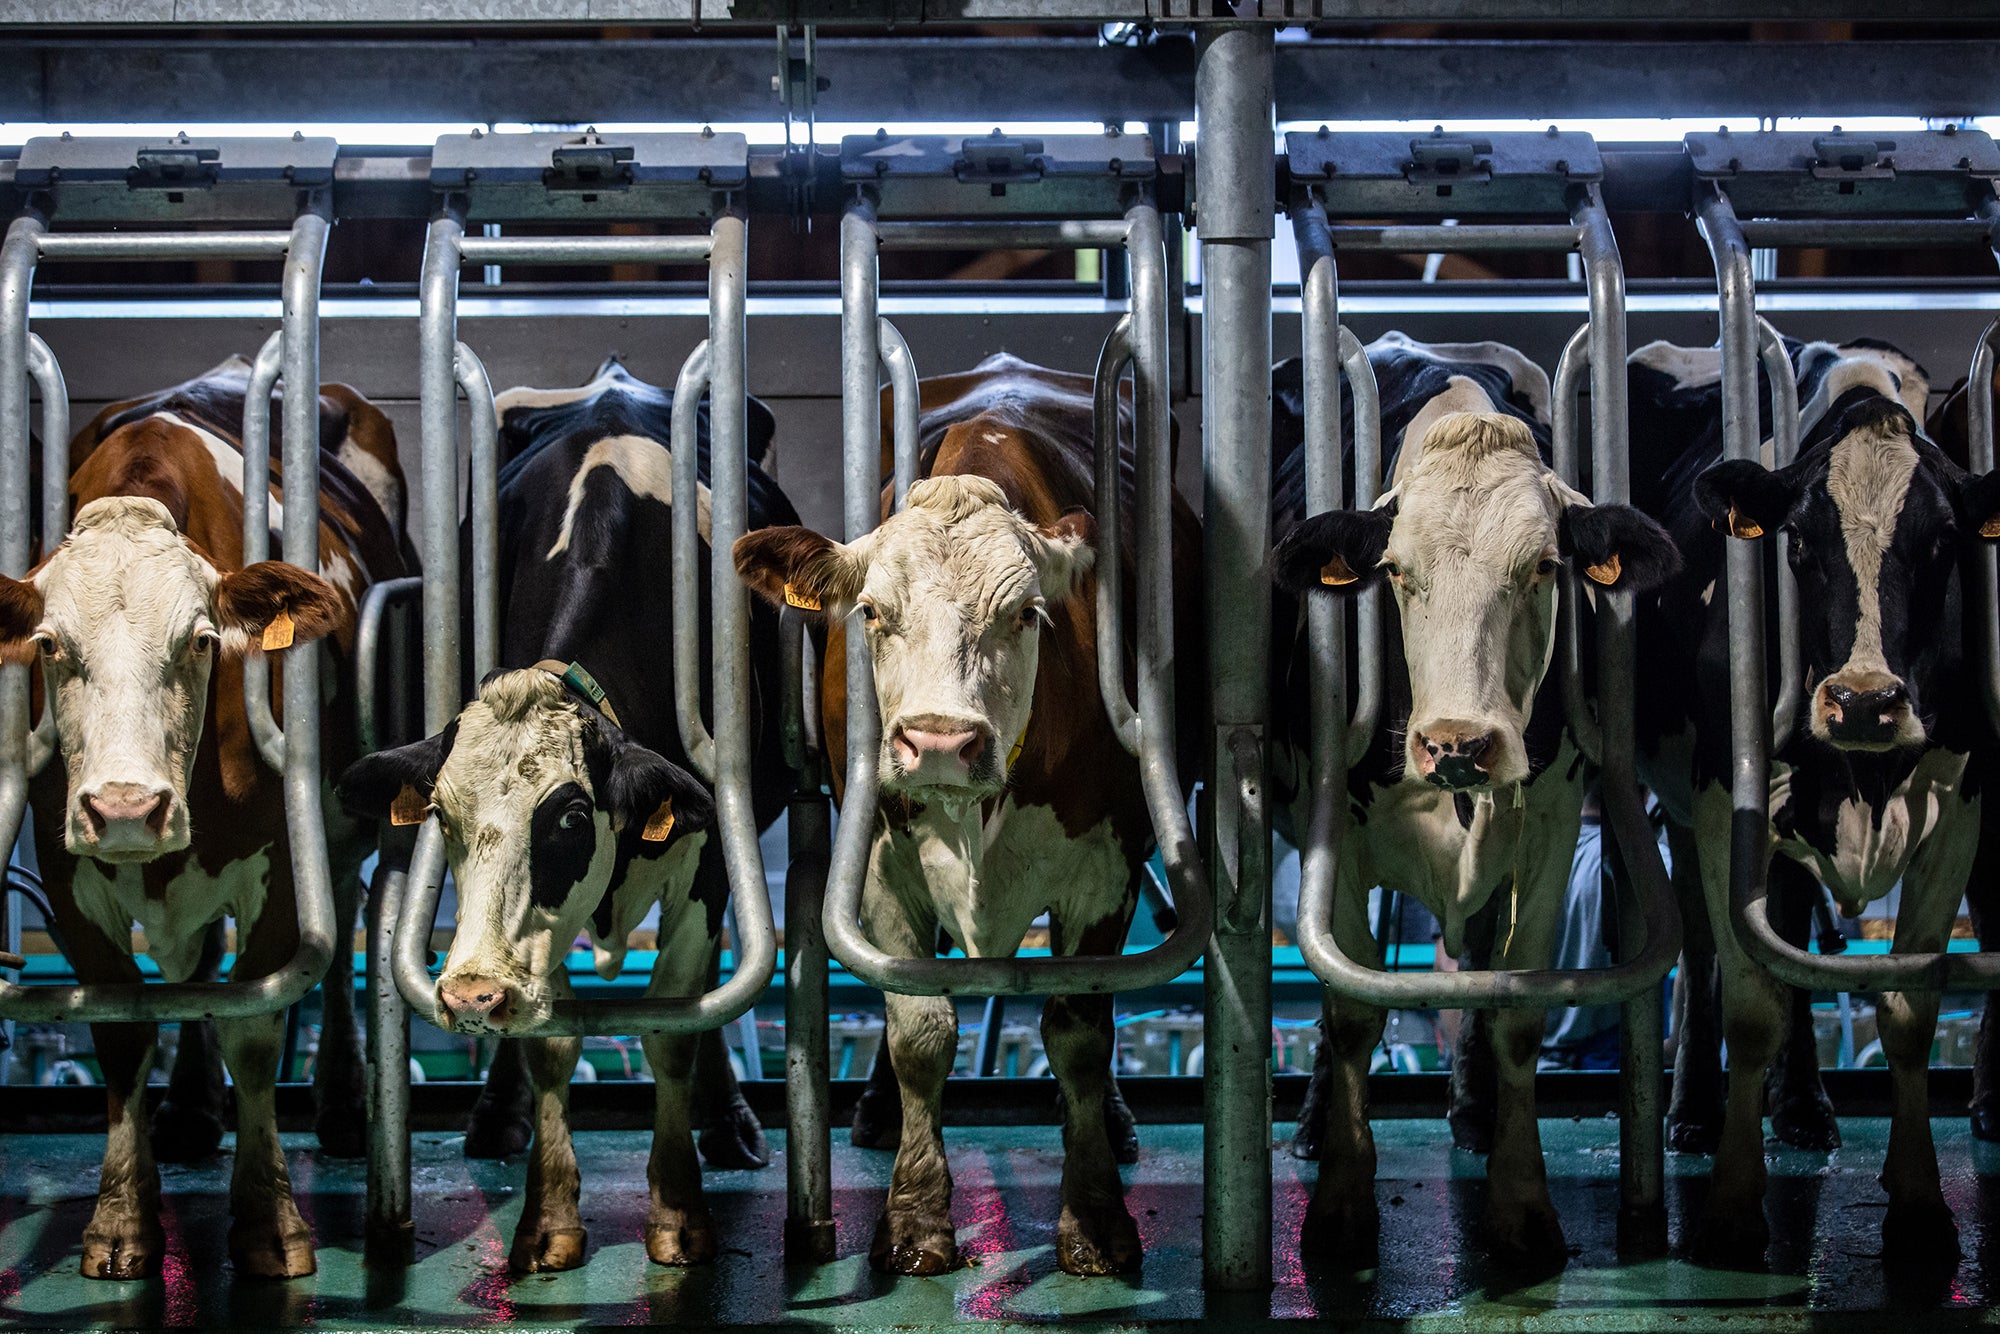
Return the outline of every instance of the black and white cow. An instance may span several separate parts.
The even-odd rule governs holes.
[[[1348,956],[1380,965],[1365,906],[1371,886],[1415,896],[1440,920],[1448,952],[1459,955],[1472,920],[1498,901],[1509,927],[1494,943],[1492,966],[1516,970],[1548,967],[1590,774],[1567,729],[1559,678],[1547,671],[1555,641],[1560,566],[1573,562],[1600,584],[1637,591],[1657,586],[1679,566],[1672,544],[1656,524],[1629,506],[1597,506],[1562,482],[1547,464],[1550,395],[1546,374],[1504,344],[1424,345],[1392,332],[1367,348],[1380,390],[1387,491],[1371,510],[1304,515],[1301,385],[1296,361],[1275,370],[1274,574],[1282,592],[1274,614],[1274,786],[1298,833],[1307,826],[1309,724],[1305,597],[1343,597],[1386,579],[1392,590],[1382,716],[1366,757],[1351,770],[1334,910],[1334,933]],[[1358,1270],[1374,1266],[1379,1232],[1365,1081],[1386,1014],[1327,993],[1323,1042],[1308,1103],[1320,1126],[1322,1166],[1301,1243],[1330,1263]],[[1498,1097],[1492,1139],[1487,1220],[1497,1254],[1538,1265],[1563,1254],[1563,1232],[1548,1195],[1532,1087],[1545,1014],[1511,1009],[1492,1018]],[[1343,398],[1344,439],[1352,442],[1351,403]]]
[[[500,479],[502,661],[516,669],[495,674],[444,734],[363,760],[343,777],[343,797],[360,812],[383,814],[408,785],[440,816],[459,897],[458,931],[436,991],[443,1020],[458,1031],[530,1036],[569,989],[564,965],[571,943],[588,928],[601,974],[616,975],[631,931],[659,904],[658,955],[648,995],[696,994],[713,978],[727,887],[719,842],[705,836],[711,798],[690,775],[674,715],[669,425],[672,397],[608,362],[581,390],[515,390],[500,396],[505,464]],[[586,1259],[577,1170],[567,1124],[567,1097],[581,1039],[527,1036],[522,1057],[536,1097],[528,1200],[510,1257],[517,1271],[570,1269]],[[663,1036],[643,1039],[657,1082],[647,1253],[661,1264],[704,1262],[717,1252],[691,1140],[697,1037]],[[762,825],[776,818],[789,787],[781,746],[777,615],[761,606],[752,611],[754,809]],[[761,468],[750,467],[749,525],[796,524],[792,505]],[[735,1129],[762,1155],[756,1124],[730,1084]],[[773,432],[769,411],[752,399],[752,435],[760,458]],[[707,608],[708,562],[705,523],[699,586]],[[700,473],[709,466],[704,413]],[[708,1079],[728,1077],[726,1061]]]
[[[1801,596],[1802,710],[1771,772],[1772,879],[1791,878],[1795,903],[1822,882],[1849,916],[1903,884],[1893,947],[1898,953],[1944,949],[1978,841],[1980,805],[1971,756],[1989,737],[1970,671],[1961,602],[1962,568],[2000,504],[2000,476],[1970,477],[1921,433],[1930,388],[1922,367],[1882,342],[1787,344],[1799,383],[1803,435],[1798,459],[1780,471],[1754,461],[1722,461],[1718,352],[1656,343],[1634,352],[1630,365],[1634,498],[1670,530],[1686,557],[1685,571],[1661,593],[1657,615],[1641,615],[1640,769],[1679,828],[1677,870],[1696,864],[1709,931],[1694,931],[1704,914],[1690,910],[1690,974],[1702,977],[1710,943],[1718,964],[1731,1077],[1698,1250],[1755,1263],[1765,1250],[1764,1074],[1787,1031],[1786,990],[1746,956],[1729,921],[1730,743],[1724,543],[1785,533]],[[1956,1256],[1956,1228],[1941,1193],[1924,1092],[1939,997],[1911,992],[1881,996],[1877,1018],[1896,1093],[1885,1179],[1891,1199],[1882,1229],[1889,1258]],[[1677,1123],[1701,1123],[1716,1092],[1714,1071],[1691,1067],[1676,1083]],[[1683,1043],[1682,1063],[1713,1043]]]

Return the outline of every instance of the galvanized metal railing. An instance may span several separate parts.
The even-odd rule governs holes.
[[[1307,610],[1312,669],[1312,809],[1301,864],[1297,934],[1302,957],[1331,990],[1362,1003],[1390,1009],[1519,1007],[1532,1009],[1623,1003],[1626,1030],[1621,1082],[1621,1242],[1629,1248],[1657,1249],[1665,1237],[1659,985],[1678,957],[1682,930],[1673,892],[1640,799],[1634,769],[1632,596],[1596,589],[1598,707],[1594,713],[1583,677],[1580,590],[1572,573],[1563,581],[1555,657],[1573,742],[1598,769],[1606,821],[1633,881],[1633,901],[1620,903],[1620,962],[1600,969],[1394,973],[1373,969],[1346,954],[1331,929],[1348,768],[1365,755],[1379,725],[1385,643],[1377,593],[1366,594],[1357,609],[1359,706],[1350,722],[1346,702],[1345,609],[1325,598],[1310,598]],[[1294,233],[1300,256],[1305,386],[1306,510],[1314,514],[1343,505],[1338,375],[1344,372],[1354,400],[1356,507],[1374,504],[1381,481],[1380,409],[1364,348],[1338,321],[1335,250],[1574,250],[1582,256],[1590,318],[1566,346],[1553,383],[1552,466],[1572,488],[1580,484],[1575,395],[1590,377],[1594,498],[1599,504],[1628,501],[1624,278],[1615,240],[1596,185],[1557,181],[1553,190],[1571,215],[1568,225],[1466,222],[1456,225],[1331,226],[1322,200],[1310,189],[1293,212]],[[1538,183],[1523,169],[1499,211],[1516,211]],[[1313,145],[1316,158],[1334,149],[1323,139]],[[1363,161],[1381,146],[1363,144]]]
[[[329,225],[321,192],[287,190],[284,198],[304,203],[288,229],[193,233],[49,232],[47,217],[33,209],[14,219],[0,248],[0,572],[20,578],[31,563],[28,377],[34,373],[44,393],[42,526],[46,545],[67,531],[68,442],[67,405],[54,359],[28,330],[28,298],[40,260],[277,259],[282,261],[282,320],[271,357],[273,368],[300,391],[287,395],[282,474],[287,482],[281,550],[286,561],[310,571],[319,569],[318,306],[321,268]],[[41,1022],[174,1022],[265,1014],[285,1009],[315,987],[331,962],[337,932],[323,821],[319,729],[305,726],[278,737],[272,724],[272,743],[259,749],[281,772],[299,921],[299,943],[291,961],[263,978],[216,983],[99,983],[47,987],[0,980],[0,1017]],[[28,777],[55,752],[50,708],[39,732],[31,732],[28,667],[0,668],[0,845],[13,846],[26,811]],[[285,697],[299,702],[319,699],[320,653],[308,649],[284,654]],[[246,450],[244,495],[269,502],[268,435],[265,459],[253,470]],[[263,717],[269,718],[268,677],[246,671],[246,700],[256,708],[256,680],[264,684]],[[88,151],[132,155],[136,141],[100,141]],[[331,141],[299,141],[301,153],[323,146],[330,160]],[[61,216],[91,221],[92,212],[69,210]],[[268,554],[268,529],[260,526],[259,539]]]

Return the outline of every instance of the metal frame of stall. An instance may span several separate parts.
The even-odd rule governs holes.
[[[245,560],[265,559],[270,546],[270,392],[278,378],[308,391],[286,395],[281,472],[286,491],[282,537],[283,559],[317,573],[319,566],[319,294],[337,147],[327,138],[188,138],[31,139],[23,148],[14,179],[26,202],[0,246],[0,571],[21,578],[34,556],[29,437],[29,378],[42,394],[42,491],[38,516],[45,550],[68,531],[69,405],[60,369],[48,348],[29,328],[29,301],[37,264],[44,260],[144,261],[219,258],[282,262],[282,323],[258,355],[246,403],[242,444]],[[327,970],[338,940],[321,802],[320,741],[316,725],[281,730],[271,715],[269,666],[249,661],[243,691],[259,753],[282,777],[288,834],[299,907],[299,944],[286,966],[252,982],[106,983],[48,986],[0,980],[0,1017],[47,1022],[180,1022],[281,1012],[310,992]],[[0,839],[11,850],[19,835],[31,780],[58,748],[51,708],[32,729],[29,666],[0,667]],[[282,683],[287,700],[319,700],[320,652],[286,652]],[[50,223],[96,225],[137,223],[262,225],[256,230],[51,231]],[[18,925],[0,894],[0,919],[9,952],[17,946]],[[19,957],[11,954],[0,968],[18,969]]]
[[[1201,953],[1212,917],[1207,887],[1196,858],[1174,758],[1171,571],[1171,474],[1167,280],[1153,145],[1148,136],[1108,133],[1097,136],[852,136],[841,145],[842,185],[849,195],[841,225],[844,490],[845,539],[855,541],[878,525],[882,504],[880,371],[887,370],[892,392],[893,504],[900,511],[918,474],[918,376],[909,345],[879,310],[880,249],[945,249],[1023,246],[1057,250],[1124,247],[1131,261],[1131,308],[1108,336],[1098,362],[1094,399],[1096,516],[1100,549],[1120,549],[1118,391],[1123,368],[1133,371],[1136,467],[1137,703],[1125,694],[1121,565],[1115,558],[1097,566],[1098,680],[1108,714],[1125,748],[1137,758],[1180,921],[1166,941],[1142,953],[1110,957],[925,959],[890,957],[868,941],[858,921],[878,802],[880,727],[866,637],[855,622],[847,627],[848,748],[843,810],[824,887],[825,946],[853,975],[888,992],[938,996],[1102,993],[1157,985],[1183,973]],[[810,1090],[793,1092],[790,1152],[811,1179],[788,1220],[788,1236],[808,1248],[803,1258],[830,1258],[808,1239],[830,1239],[827,1088],[821,1077]],[[818,1022],[808,1031],[787,1031],[799,1069],[825,1071],[825,968],[794,970],[788,986],[814,989]]]
[[[1625,276],[1600,192],[1602,164],[1591,136],[1552,129],[1547,133],[1290,133],[1285,144],[1302,278],[1307,511],[1318,512],[1344,505],[1338,375],[1344,374],[1354,399],[1356,508],[1374,505],[1381,483],[1380,409],[1366,352],[1337,317],[1336,250],[1411,252],[1533,250],[1579,252],[1588,288],[1589,318],[1565,346],[1553,383],[1552,466],[1571,487],[1580,483],[1576,397],[1586,373],[1590,378],[1594,501],[1628,502]],[[1661,1091],[1662,982],[1680,952],[1680,916],[1634,777],[1632,596],[1597,588],[1597,716],[1583,690],[1581,588],[1574,568],[1564,567],[1555,653],[1571,735],[1598,771],[1607,824],[1633,882],[1619,903],[1619,963],[1600,969],[1395,974],[1365,967],[1342,952],[1331,925],[1348,770],[1370,745],[1383,701],[1384,620],[1378,588],[1363,595],[1356,608],[1358,688],[1351,722],[1346,708],[1346,610],[1326,599],[1310,599],[1313,808],[1302,858],[1298,945],[1314,973],[1343,996],[1388,1009],[1622,1005],[1620,1247],[1631,1252],[1658,1252],[1667,1241]],[[1365,226],[1329,224],[1329,216],[1398,220]],[[1552,214],[1568,222],[1497,221]]]
[[[1695,133],[1684,140],[1693,170],[1693,209],[1716,268],[1723,385],[1724,457],[1759,459],[1759,364],[1772,381],[1775,467],[1783,467],[1797,455],[1800,425],[1793,369],[1778,334],[1756,314],[1752,248],[1990,246],[2000,253],[2000,146],[1981,131],[1952,129],[1890,134],[1832,132]],[[1780,938],[1767,911],[1769,763],[1793,727],[1803,691],[1795,585],[1781,545],[1776,562],[1781,683],[1775,708],[1768,705],[1764,552],[1755,541],[1727,543],[1732,741],[1731,903],[1734,932],[1748,955],[1779,980],[1794,986],[1838,991],[1987,990],[2000,980],[2000,952],[1896,954],[1857,956],[1812,954]],[[1980,627],[1980,689],[1989,718],[2000,727],[2000,605],[1996,605],[1996,554],[1990,547],[1975,558],[1976,578],[1964,594]],[[1975,344],[1968,398],[1972,469],[1991,470],[1994,460],[1991,384],[2000,319]]]
[[[470,405],[470,503],[474,680],[499,665],[497,427],[492,388],[475,353],[455,337],[459,275],[464,264],[706,263],[709,334],[686,358],[678,377],[671,423],[676,718],[695,771],[714,786],[735,926],[733,971],[728,981],[698,996],[560,1001],[537,1035],[687,1033],[724,1026],[753,1006],[776,970],[775,934],[750,798],[748,596],[725,555],[710,562],[713,732],[701,717],[696,427],[700,398],[711,391],[711,547],[725,554],[746,528],[748,491],[745,314],[747,143],[742,134],[539,133],[445,136],[433,151],[429,170],[439,206],[429,227],[419,301],[424,488],[422,521],[425,730],[442,731],[461,708],[457,393],[463,388]],[[430,943],[445,874],[443,838],[434,817],[419,830],[407,877],[386,876],[370,949],[371,964],[389,972],[372,977],[369,1255],[406,1263],[412,1254],[406,1005],[429,1023],[437,1020]],[[609,221],[708,222],[706,235],[471,237],[468,223]]]

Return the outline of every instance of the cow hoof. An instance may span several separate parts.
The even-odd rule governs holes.
[[[203,1161],[219,1153],[225,1130],[220,1117],[210,1110],[185,1105],[172,1099],[162,1101],[151,1120],[151,1136],[154,1155],[158,1162],[181,1164]]]
[[[1379,1262],[1380,1236],[1380,1214],[1371,1189],[1364,1195],[1330,1207],[1321,1205],[1317,1193],[1302,1222],[1299,1243],[1302,1256],[1317,1267],[1344,1273],[1361,1273],[1374,1270]]]
[[[878,1271],[889,1274],[913,1276],[935,1276],[951,1271],[959,1265],[954,1231],[948,1219],[912,1212],[899,1213],[891,1212],[884,1215],[878,1226],[870,1251],[870,1263]]]
[[[705,1211],[686,1211],[666,1210],[656,1221],[649,1221],[645,1235],[648,1257],[654,1263],[670,1266],[685,1266],[710,1263],[717,1257],[718,1249],[711,1220]]]
[[[1516,1272],[1551,1273],[1563,1267],[1568,1257],[1567,1242],[1556,1210],[1545,1201],[1530,1205],[1489,1210],[1486,1222],[1489,1255],[1497,1265]]]
[[[1064,1206],[1058,1228],[1057,1255],[1059,1268],[1068,1274],[1085,1277],[1135,1273],[1141,1268],[1142,1249],[1136,1224],[1120,1202],[1085,1208],[1081,1212],[1070,1206]]]
[[[510,1252],[510,1268],[519,1273],[558,1272],[578,1268],[586,1262],[587,1229],[577,1227],[542,1230],[524,1229],[517,1234]]]
[[[1447,1116],[1455,1148],[1483,1155],[1490,1153],[1493,1133],[1493,1115],[1491,1107],[1476,1106],[1464,1108],[1453,1107]]]
[[[231,1225],[228,1242],[232,1262],[239,1275],[252,1278],[281,1280],[307,1276],[317,1271],[312,1239],[295,1211],[289,1223],[266,1220],[255,1224],[241,1223]]]
[[[1318,1161],[1321,1155],[1322,1146],[1321,1127],[1310,1123],[1302,1118],[1296,1128],[1290,1146],[1290,1152],[1295,1159],[1306,1161]]]
[[[1719,1118],[1711,1119],[1700,1117],[1679,1117],[1669,1115],[1667,1138],[1669,1150],[1678,1153],[1712,1155],[1718,1150],[1721,1137],[1721,1123]]]
[[[757,1118],[744,1100],[738,1098],[728,1105],[716,1121],[702,1129],[698,1140],[701,1157],[710,1166],[723,1169],[760,1169],[769,1165],[770,1159],[769,1145]]]
[[[1916,1204],[1890,1204],[1882,1226],[1884,1262],[1897,1264],[1956,1265],[1961,1259],[1959,1230],[1949,1208],[1939,1200]]]
[[[1695,1260],[1704,1266],[1753,1272],[1763,1269],[1770,1236],[1769,1227],[1764,1217],[1760,1201],[1753,1200],[1731,1208],[1711,1203],[1702,1222],[1692,1249]]]
[[[1973,1137],[1981,1141],[1991,1143],[2000,1142],[2000,1106],[1982,1104],[1974,1107],[1971,1112],[1970,1121]]]
[[[503,1159],[515,1157],[525,1152],[532,1139],[532,1123],[529,1117],[481,1100],[475,1108],[467,1127],[463,1151],[465,1157],[475,1159]]]
[[[136,1228],[122,1235],[112,1235],[109,1230],[101,1230],[94,1224],[85,1232],[80,1271],[84,1278],[117,1281],[137,1280],[152,1277],[157,1269],[157,1261],[164,1248],[163,1233],[157,1228]]]
[[[851,1131],[851,1143],[856,1147],[894,1152],[899,1148],[902,1117],[900,1099],[894,1092],[880,1093],[871,1082],[863,1091],[856,1108]]]
[[[1796,1148],[1818,1152],[1830,1152],[1841,1147],[1841,1136],[1831,1103],[1824,1094],[1816,1092],[1784,1097],[1771,1111],[1771,1124],[1774,1135],[1780,1142]]]

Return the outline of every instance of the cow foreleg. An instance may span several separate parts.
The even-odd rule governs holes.
[[[736,1169],[761,1169],[770,1163],[770,1148],[759,1121],[744,1097],[724,1040],[723,1030],[713,1028],[698,1035],[693,1085],[701,1158],[714,1167]],[[713,986],[719,977],[719,954],[712,959],[706,985]]]
[[[576,1268],[585,1261],[587,1235],[579,1213],[580,1174],[570,1133],[568,1113],[570,1082],[581,1053],[581,1037],[547,1037],[520,1039],[524,1067],[534,1089],[535,1134],[530,1149],[525,1199],[510,1252],[510,1267],[516,1272],[548,1272]]]
[[[535,1092],[525,1068],[522,1039],[500,1039],[467,1125],[463,1151],[466,1158],[497,1159],[513,1157],[525,1151],[532,1140],[534,1126]]]
[[[85,1278],[126,1280],[151,1276],[165,1245],[159,1220],[160,1180],[148,1131],[145,1086],[155,1053],[156,1029],[153,1025],[91,1025],[93,1040],[105,1081],[108,1125],[98,1200],[83,1237],[81,1272]],[[137,968],[126,958],[131,977],[119,980],[137,980]]]
[[[205,1160],[218,1152],[225,1132],[223,1116],[227,1095],[220,1050],[212,1020],[181,1022],[166,1094],[151,1121],[151,1141],[158,1162],[189,1163]],[[226,944],[225,923],[219,919],[206,931],[193,979],[208,982],[218,981]]]
[[[1841,1146],[1840,1134],[1834,1111],[1820,1077],[1818,1048],[1812,1017],[1812,994],[1807,988],[1787,987],[1786,1035],[1767,1080],[1767,1098],[1773,1135],[1781,1142],[1806,1150],[1829,1152]],[[1776,859],[1770,871],[1774,927],[1787,942],[1804,949],[1811,935],[1813,909],[1824,893],[1811,874],[1787,859]]]
[[[278,1136],[275,1109],[275,1085],[286,1017],[281,1013],[220,1020],[217,1026],[225,1060],[234,1083],[238,1126],[231,1184],[230,1255],[239,1273],[262,1278],[291,1278],[313,1273],[316,1267],[311,1235],[294,1202],[288,1168]]]
[[[332,1157],[364,1157],[367,1144],[365,1070],[355,1012],[352,934],[360,904],[359,870],[345,871],[337,867],[333,875],[336,934],[332,963],[321,984],[322,1015],[313,1075],[315,1102],[315,1133],[322,1151]]]
[[[1675,1025],[1672,1096],[1667,1121],[1668,1144],[1676,1153],[1713,1154],[1719,1145],[1724,1119],[1724,1100],[1721,1062],[1720,1003],[1717,953],[1703,892],[1699,846],[1692,830],[1670,821],[1667,828],[1672,861],[1672,880],[1683,923],[1683,950],[1674,987]]]
[[[1567,1249],[1559,1217],[1550,1198],[1535,1102],[1535,1072],[1547,1015],[1538,1009],[1506,1009],[1493,1015],[1492,1030],[1497,1086],[1493,1140],[1488,1162],[1488,1195],[1486,1223],[1491,1251],[1505,1262],[1532,1268],[1561,1263]]]
[[[649,1259],[665,1266],[712,1262],[717,1252],[713,1221],[702,1195],[701,1171],[693,1135],[694,1080],[716,1078],[708,1069],[697,1070],[699,1046],[717,1032],[647,1036],[642,1040],[655,1080],[655,1126],[648,1171],[650,1202],[645,1238]],[[718,940],[707,935],[706,913],[700,903],[686,904],[674,923],[663,912],[659,950],[648,992],[649,996],[686,996],[698,993],[713,975],[718,955]],[[732,1078],[728,1090],[737,1090]]]
[[[1374,1270],[1379,1256],[1380,1215],[1375,1192],[1376,1152],[1367,1114],[1367,1081],[1372,1055],[1382,1036],[1387,1012],[1326,992],[1321,1052],[1315,1064],[1325,1069],[1319,1175],[1301,1231],[1300,1250],[1327,1267],[1355,1273]],[[1366,894],[1343,879],[1336,889],[1334,931],[1344,954],[1368,966],[1380,967],[1380,953],[1366,919]]]
[[[1972,1135],[1983,1142],[2000,1142],[2000,992],[1988,992],[1984,998],[1974,1057],[1973,1088],[1970,1110]],[[1982,829],[1978,849],[1966,888],[1966,900],[1982,950],[2000,950],[2000,829]]]
[[[941,1092],[957,1055],[956,1010],[948,998],[889,995],[886,999],[887,1042],[901,1097],[902,1125],[886,1208],[871,1245],[871,1264],[887,1273],[935,1276],[956,1267],[958,1258],[949,1211],[952,1183],[941,1131]]]
[[[1111,1080],[1109,1069],[1114,1047],[1112,1000],[1109,995],[1049,996],[1042,1017],[1042,1043],[1064,1099],[1064,1160],[1057,1245],[1057,1265],[1068,1274],[1091,1276],[1137,1272],[1142,1251],[1136,1225],[1125,1205],[1107,1112]],[[1057,919],[1054,944],[1059,953],[1112,954],[1121,946],[1129,924],[1129,908],[1074,932]]]

